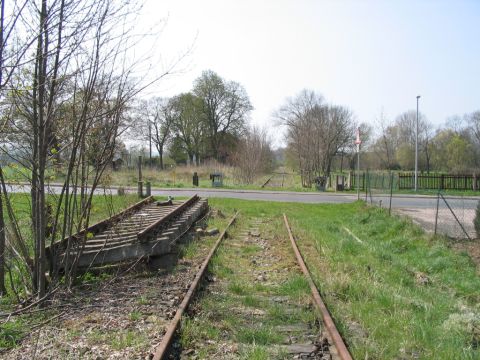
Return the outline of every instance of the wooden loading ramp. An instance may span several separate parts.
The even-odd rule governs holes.
[[[208,209],[208,199],[201,199],[196,195],[185,201],[174,201],[169,204],[156,202],[153,197],[149,197],[125,210],[84,230],[73,236],[54,244],[53,248],[47,248],[47,255],[51,264],[55,262],[57,269],[63,269],[66,262],[71,262],[78,256],[77,263],[79,268],[97,267],[109,264],[137,259],[141,257],[156,256],[169,253],[172,245],[178,237],[190,228]]]

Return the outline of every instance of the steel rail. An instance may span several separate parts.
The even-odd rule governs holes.
[[[298,262],[308,282],[317,308],[321,313],[324,324],[335,346],[341,360],[351,360],[353,359],[340,334],[325,304],[322,299],[320,294],[314,282],[299,250],[293,235],[286,215],[284,213],[283,215],[286,227],[288,231],[289,237]]]
[[[152,360],[162,360],[167,354],[168,349],[172,341],[176,331],[180,323],[183,314],[186,310],[206,270],[211,259],[215,253],[218,247],[224,238],[229,228],[235,221],[239,213],[238,211],[237,211],[220,235],[201,266],[187,292],[176,312],[174,317],[168,326],[160,344],[156,347],[154,356]]]
[[[158,227],[166,222],[167,222],[182,212],[187,208],[200,199],[196,193],[195,195],[190,198],[186,201],[170,212],[160,218],[151,224],[141,231],[137,233],[137,240],[141,241],[150,235],[155,232]]]

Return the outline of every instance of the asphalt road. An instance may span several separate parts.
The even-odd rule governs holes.
[[[240,190],[218,189],[194,188],[157,188],[152,190],[152,195],[160,196],[187,197],[196,194],[202,197],[218,197],[251,200],[289,202],[314,203],[348,203],[357,200],[357,194],[309,192],[297,192],[254,190]],[[414,195],[400,195],[396,194],[392,200],[392,208],[431,208],[436,206],[436,196]],[[475,208],[480,198],[480,197],[462,197],[451,196],[447,199],[452,208]],[[389,197],[385,195],[376,195],[373,199],[375,203],[382,201],[382,207],[389,207]],[[30,188],[26,185],[9,185],[11,192],[29,192]],[[96,194],[111,193],[116,193],[116,186],[111,189],[97,189]],[[54,193],[60,193],[62,187],[55,185],[51,185],[48,191]],[[129,192],[136,192],[136,188],[130,187],[125,189]],[[361,194],[361,198],[365,200],[365,194]]]

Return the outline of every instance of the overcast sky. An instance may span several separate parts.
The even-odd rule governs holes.
[[[391,121],[399,114],[416,106],[416,95],[421,95],[420,109],[435,126],[443,124],[449,116],[480,110],[480,1],[395,1],[257,0],[149,0],[145,4],[142,20],[146,24],[167,18],[167,23],[156,46],[166,64],[194,44],[189,57],[183,60],[180,73],[163,82],[154,91],[156,95],[171,96],[191,89],[193,81],[206,69],[212,69],[225,79],[237,81],[245,87],[255,109],[251,115],[253,124],[271,127],[273,122],[271,115],[289,96],[293,96],[304,88],[312,89],[322,94],[329,102],[350,107],[359,122],[374,123],[382,109]]]

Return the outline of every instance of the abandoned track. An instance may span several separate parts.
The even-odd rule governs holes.
[[[284,220],[297,261],[309,284],[311,290],[315,305],[321,314],[324,325],[329,335],[330,340],[335,346],[337,353],[341,360],[351,360],[352,357],[335,325],[335,324],[318,290],[306,265],[301,254],[291,230],[286,214],[283,214]]]
[[[151,261],[142,263],[150,267],[148,272],[141,270],[114,278],[93,291],[78,288],[74,293],[60,293],[52,299],[52,305],[59,304],[67,310],[54,316],[62,325],[46,326],[32,333],[22,346],[5,355],[12,359],[34,358],[43,359],[56,358],[165,359],[167,354],[176,358],[198,358],[195,347],[207,347],[207,353],[200,351],[200,358],[223,359],[245,358],[241,345],[220,343],[203,339],[190,348],[183,348],[175,337],[181,320],[188,308],[192,310],[193,317],[197,315],[198,303],[205,296],[204,292],[189,306],[212,258],[225,237],[228,229],[238,216],[234,215],[213,246],[201,241],[196,242],[199,246],[193,258],[176,258],[175,271],[162,271],[166,254],[161,258],[162,266]],[[341,338],[332,332],[333,320],[326,318],[322,309],[323,324],[319,323],[309,304],[317,302],[318,293],[313,295],[315,302],[310,301],[308,293],[300,300],[299,293],[284,293],[282,289],[296,288],[300,274],[292,256],[292,251],[284,236],[281,240],[268,230],[267,225],[280,229],[280,219],[248,219],[249,226],[233,231],[233,237],[222,245],[221,255],[230,254],[231,258],[227,263],[233,271],[234,283],[229,284],[215,279],[214,274],[209,275],[206,290],[217,296],[226,288],[239,287],[243,278],[245,284],[258,293],[246,293],[246,298],[238,299],[242,292],[236,292],[229,301],[214,302],[215,312],[213,319],[223,316],[239,316],[233,328],[252,334],[266,324],[269,330],[276,331],[287,339],[272,343],[275,353],[270,353],[273,357],[299,359],[352,359]],[[196,232],[189,232],[186,238],[197,239]],[[208,353],[208,346],[218,347],[213,353]],[[311,290],[315,287],[311,279],[307,277]],[[222,329],[222,341],[229,337]],[[243,341],[234,335],[233,342]],[[218,257],[215,267],[222,266]],[[175,240],[170,253],[175,253]],[[290,240],[294,245],[294,240],[289,229]],[[263,310],[255,307],[269,306]],[[296,249],[297,258],[302,257]],[[154,222],[142,229],[148,229]],[[251,302],[246,308],[245,301]],[[184,234],[177,234],[177,239]],[[177,208],[182,204],[176,203]]]
[[[203,262],[188,290],[180,305],[176,311],[174,317],[168,326],[161,342],[156,348],[153,360],[159,360],[164,359],[169,350],[170,345],[184,313],[188,307],[202,278],[203,277],[211,259],[225,236],[229,227],[233,224],[238,214],[237,212],[231,219],[226,227],[220,235],[208,255]]]
[[[276,187],[276,188],[280,187],[284,187],[285,179],[286,175],[289,175],[285,172],[281,173],[276,172],[271,175],[265,182],[261,187],[261,188],[270,187]]]
[[[165,336],[163,343],[167,346],[172,345],[171,359],[231,359],[248,358],[309,359],[351,360],[352,358],[323,302],[303,261],[292,234],[286,216],[284,219],[291,243],[278,231],[281,219],[241,218],[242,223],[222,246],[215,263],[215,269],[209,276],[208,284],[190,307],[185,322],[186,329],[181,329],[176,339]],[[172,335],[180,320],[181,314],[186,308],[183,304],[177,312],[178,319],[171,328]],[[162,353],[153,359],[160,360],[167,350],[162,346]],[[206,266],[206,261],[197,278],[201,277]]]
[[[220,236],[213,248],[207,242],[199,241],[196,231],[180,234],[171,245],[170,253],[154,257],[136,264],[134,271],[117,269],[117,275],[105,281],[91,285],[85,283],[69,292],[57,292],[47,304],[53,308],[58,307],[65,310],[55,315],[55,321],[31,332],[22,342],[22,346],[7,353],[0,352],[0,358],[19,359],[29,358],[44,359],[58,358],[107,359],[143,359],[162,358],[162,350],[167,348],[180,318],[195,290],[218,244],[225,235],[226,229]],[[183,244],[190,241],[195,242],[196,250],[192,256],[185,257],[179,249],[183,248]],[[96,272],[102,275],[103,269]],[[233,223],[234,217],[229,224]]]
[[[208,209],[208,202],[195,195],[185,201],[154,202],[153,197],[149,197],[121,212],[111,217],[93,225],[73,236],[56,243],[51,247],[47,248],[47,255],[50,260],[51,267],[62,269],[68,264],[74,262],[77,267],[85,269],[132,260],[148,256],[158,256],[169,252],[173,241],[189,228]]]

